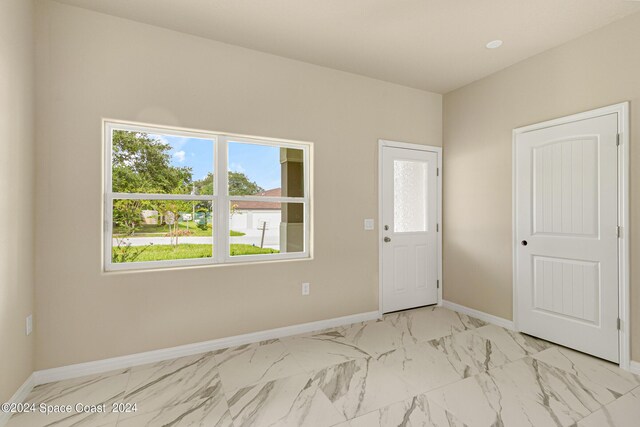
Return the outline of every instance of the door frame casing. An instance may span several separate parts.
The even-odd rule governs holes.
[[[621,231],[618,241],[618,285],[619,289],[618,308],[618,316],[621,320],[621,326],[618,332],[619,340],[619,366],[626,370],[630,370],[630,257],[630,201],[629,184],[630,180],[629,155],[630,136],[629,131],[629,101],[620,103],[543,122],[514,129],[512,135],[512,247],[513,269],[513,319],[515,331],[519,331],[518,295],[517,277],[518,251],[516,225],[518,199],[517,190],[518,186],[517,175],[517,137],[522,134],[533,131],[560,125],[599,117],[611,114],[617,114],[619,138],[618,155],[618,223]]]
[[[438,306],[442,305],[442,293],[443,289],[442,270],[442,177],[442,147],[379,139],[378,142],[378,225],[379,273],[379,286],[378,293],[379,307],[378,311],[381,318],[383,314],[383,247],[382,242],[384,237],[382,224],[383,214],[383,199],[382,195],[383,189],[383,148],[387,147],[430,152],[436,153],[438,158],[437,191],[437,223],[439,228],[437,232],[437,243],[436,247],[437,257],[437,279],[439,282],[437,304]]]

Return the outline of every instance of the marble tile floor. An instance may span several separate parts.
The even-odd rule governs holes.
[[[36,386],[26,400],[31,403],[53,405],[106,405],[107,413],[34,413],[13,415],[7,427],[72,426],[110,427],[165,426],[209,426],[240,427],[251,426],[374,427],[378,426],[473,427],[505,426],[628,427],[640,425],[640,378],[619,369],[616,365],[439,307],[427,307],[388,315],[382,319],[296,336],[252,344],[81,378]],[[135,404],[135,412],[112,413],[112,404]]]

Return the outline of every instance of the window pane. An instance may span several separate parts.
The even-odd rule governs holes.
[[[229,194],[233,196],[245,195],[279,197],[304,197],[304,150],[264,145],[235,142],[228,142]]]
[[[112,263],[142,262],[185,259],[212,258],[212,233],[213,229],[212,214],[212,201],[138,200],[114,200],[113,217]]]
[[[120,130],[114,130],[112,136],[112,192],[133,193],[180,194],[213,194],[214,148],[214,140]]]
[[[304,252],[304,234],[305,230],[304,217],[304,203],[255,202],[245,201],[231,201],[230,208],[230,255],[235,256],[280,253]]]
[[[427,230],[427,170],[428,164],[425,162],[394,160],[394,232],[421,232]]]

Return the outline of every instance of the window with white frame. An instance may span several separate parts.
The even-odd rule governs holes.
[[[183,130],[106,121],[104,125],[105,139],[105,195],[104,263],[106,271],[301,258],[310,257],[310,144],[306,143],[236,136],[211,132]]]

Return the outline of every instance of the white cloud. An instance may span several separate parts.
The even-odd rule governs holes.
[[[245,171],[244,167],[241,164],[237,163],[231,163],[229,167],[231,171],[235,172],[244,173]]]
[[[186,137],[181,137],[169,135],[152,135],[159,139],[166,144],[170,145],[172,149],[180,150],[190,139]]]
[[[183,162],[185,161],[185,157],[186,155],[185,151],[178,151],[174,153],[173,156],[177,161],[182,163]]]

